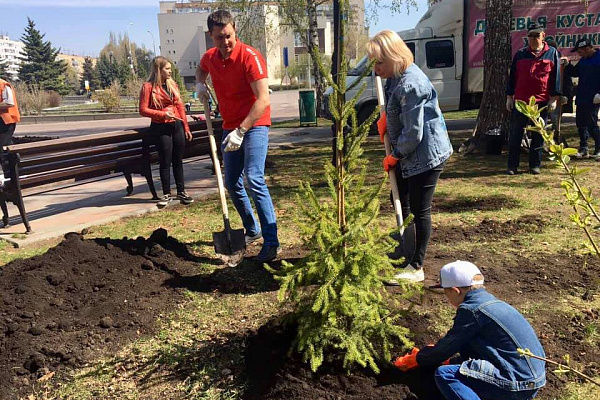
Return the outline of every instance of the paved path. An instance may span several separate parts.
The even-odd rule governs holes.
[[[66,185],[48,185],[44,187],[33,188],[24,192],[24,202],[33,232],[24,236],[25,230],[16,207],[9,202],[10,226],[0,230],[0,238],[9,241],[19,248],[33,243],[61,236],[68,232],[80,231],[86,227],[107,223],[124,217],[144,214],[157,211],[156,202],[152,200],[144,177],[134,176],[134,191],[132,196],[125,196],[126,181],[120,173],[111,177]],[[185,160],[184,165],[186,189],[190,195],[197,199],[216,192],[216,181],[210,170],[210,161],[208,157],[200,157]],[[270,134],[270,148],[301,143],[330,141],[330,127],[312,127],[307,128],[273,129]],[[153,175],[156,187],[161,188],[157,165],[153,169]]]

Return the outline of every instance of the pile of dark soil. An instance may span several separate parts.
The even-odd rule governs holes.
[[[25,391],[39,377],[62,368],[78,366],[105,353],[118,349],[125,343],[152,330],[158,314],[174,306],[182,298],[179,288],[184,286],[181,276],[192,273],[194,258],[183,245],[167,235],[165,230],[159,229],[149,238],[114,240],[107,239],[85,240],[78,234],[68,234],[63,242],[43,255],[13,262],[5,266],[0,277],[0,394],[0,398],[17,399],[17,393]]]

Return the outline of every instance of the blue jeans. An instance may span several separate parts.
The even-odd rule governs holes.
[[[262,230],[265,245],[274,246],[279,246],[277,232],[276,217],[272,201],[264,176],[265,163],[268,149],[268,140],[269,126],[255,126],[246,132],[239,151],[225,152],[225,145],[221,146],[223,156],[225,175],[224,182],[234,205],[240,216],[247,235],[255,235]],[[245,175],[251,195],[257,209],[257,213],[260,221],[260,229],[255,218],[252,207],[244,183]],[[223,130],[223,138],[231,131]]]
[[[445,400],[529,400],[534,398],[539,390],[510,391],[504,390],[492,384],[462,375],[459,371],[461,365],[448,365],[438,367],[434,376],[435,383],[442,394]]]

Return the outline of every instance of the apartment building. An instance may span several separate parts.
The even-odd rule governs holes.
[[[158,17],[160,49],[160,54],[172,60],[179,69],[187,88],[192,89],[195,84],[195,70],[203,54],[213,46],[207,27],[207,16],[218,8],[218,3],[207,1],[188,1],[184,2],[180,1],[161,1]],[[265,57],[269,74],[269,84],[277,84],[281,82],[284,61],[283,56],[284,47],[288,49],[289,60],[300,60],[301,55],[307,53],[307,49],[303,46],[299,34],[282,29],[280,16],[277,3],[265,1],[254,5],[251,11],[245,10],[245,19],[253,22],[248,26],[237,26],[239,35],[243,41],[256,47]],[[323,55],[331,56],[333,49],[333,4],[325,4],[318,7],[317,13],[319,44],[320,51]],[[368,37],[368,30],[364,25],[364,0],[351,0],[353,11],[351,21],[353,31]],[[237,15],[236,11],[232,9],[232,15]]]
[[[81,77],[83,73],[83,68],[85,61],[85,56],[76,55],[59,53],[56,58],[64,61],[71,65],[77,72],[79,77]],[[92,57],[92,64],[95,65],[97,59]]]
[[[21,63],[20,57],[24,55],[23,53],[24,43],[19,41],[10,40],[9,36],[5,35],[0,35],[0,62],[6,63],[8,72],[12,75],[12,80],[16,80],[18,76],[19,67]]]

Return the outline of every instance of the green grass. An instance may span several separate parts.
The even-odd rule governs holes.
[[[300,127],[300,119],[298,118],[294,118],[288,120],[277,122],[273,122],[271,126],[271,128],[295,128]],[[324,118],[319,117],[317,120],[318,126],[329,126],[333,123],[329,120]]]
[[[473,109],[475,110],[454,111],[446,112],[443,113],[445,119],[461,119],[476,118],[478,114],[479,110],[477,109]]]
[[[85,368],[64,374],[38,387],[34,399],[59,398],[64,400],[119,399],[239,399],[244,390],[243,357],[245,335],[282,311],[276,300],[275,291],[249,295],[185,292],[185,302],[170,313],[156,318],[157,329],[154,334],[140,338],[109,357],[97,360]],[[470,233],[469,238],[445,243],[432,243],[440,253],[476,252],[517,260],[542,254],[568,257],[578,252],[584,239],[580,231],[572,227],[568,217],[570,210],[562,196],[560,171],[545,167],[539,176],[521,174],[510,178],[504,175],[506,157],[476,154],[466,157],[455,155],[448,161],[437,188],[433,210],[434,229]],[[281,242],[285,248],[296,248],[302,243],[295,224],[299,216],[297,189],[299,180],[309,180],[317,195],[327,202],[328,189],[321,168],[331,157],[329,145],[308,145],[272,151],[268,158],[274,165],[267,170],[267,180],[276,208]],[[189,245],[194,254],[208,258],[215,257],[211,243],[211,233],[222,228],[218,198],[212,195],[186,208],[177,207],[92,228],[87,237],[133,238],[148,235],[159,227],[166,228],[170,235]],[[517,306],[528,319],[542,323],[544,313],[558,314],[567,320],[589,308],[598,309],[600,300],[583,301],[578,288],[556,289],[556,299],[552,302],[521,301]],[[512,235],[495,238],[478,231],[484,220],[492,220],[500,227],[531,215],[544,217],[544,226],[539,232],[520,231]],[[441,296],[436,296],[426,310],[430,320],[428,331],[434,337],[442,335],[451,326],[454,313]],[[381,165],[383,150],[378,138],[369,138],[364,153],[368,160],[368,182],[375,184],[385,177]],[[599,398],[593,387],[576,383],[568,385],[561,400],[590,400]],[[43,253],[50,244],[34,249],[13,249],[0,242],[0,263]],[[383,192],[380,199],[383,208],[378,221],[383,228],[392,228],[395,222],[388,203],[388,191]],[[595,161],[576,162],[593,168],[583,178],[584,184],[597,188],[600,172]],[[586,340],[596,347],[599,338],[597,320],[588,323]],[[199,263],[197,269],[203,273],[220,269],[218,265]],[[464,135],[450,133],[455,149],[465,139]],[[567,127],[565,133],[571,143],[576,143],[574,127]],[[238,214],[232,212],[232,226],[241,226]],[[546,400],[543,390],[537,398]],[[510,300],[519,302],[519,295]],[[232,375],[222,373],[231,369]],[[557,336],[569,334],[561,331]]]

